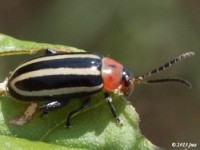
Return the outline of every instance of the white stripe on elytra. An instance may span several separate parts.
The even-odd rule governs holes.
[[[56,60],[54,59],[58,60],[57,59],[74,58],[90,58],[99,59],[101,58],[97,55],[91,54],[71,54],[70,56],[70,52],[69,54],[63,55],[54,55],[46,57],[45,56],[43,57],[34,59],[27,62],[26,62],[18,67],[13,71],[13,73],[17,70],[27,65],[34,63],[45,61]]]
[[[11,86],[13,86],[16,82],[21,81],[27,79],[38,77],[46,76],[57,75],[100,75],[100,71],[95,67],[91,68],[58,68],[52,69],[54,68],[44,69],[38,70],[25,73],[18,76],[11,81]]]
[[[33,96],[37,97],[42,96],[50,96],[66,94],[72,94],[82,92],[91,92],[101,89],[103,86],[103,84],[99,84],[101,85],[90,87],[72,87],[64,88],[52,89],[48,90],[32,91],[24,91],[19,89],[14,86],[11,87],[14,89],[15,93],[16,92],[21,95],[26,96]]]

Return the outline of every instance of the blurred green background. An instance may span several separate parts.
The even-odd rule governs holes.
[[[117,60],[132,71],[136,76],[145,73],[180,54],[188,51],[192,51],[196,52],[196,56],[178,64],[166,71],[152,78],[176,76],[184,78],[190,81],[193,85],[193,89],[189,90],[184,86],[176,84],[141,85],[136,86],[133,94],[129,99],[136,109],[140,116],[140,127],[142,134],[156,145],[170,149],[172,142],[177,142],[196,143],[200,147],[200,121],[199,117],[200,111],[200,70],[198,66],[200,62],[200,58],[199,54],[200,48],[200,1],[176,0],[171,0],[163,1],[157,0],[151,1],[145,0],[141,1],[124,0],[126,1],[112,0],[108,1],[104,0],[89,0],[85,1],[79,0],[62,0],[58,1],[50,0],[33,0],[29,1],[25,0],[19,0],[15,1],[9,0],[6,1],[0,0],[0,33],[6,34],[22,40],[28,40],[32,41],[66,45],[84,49],[90,52],[98,52],[106,56],[108,55]],[[0,66],[1,72],[0,77],[1,81],[7,76],[8,72],[12,70],[19,64],[32,56],[23,56],[19,58],[19,56],[0,57]]]

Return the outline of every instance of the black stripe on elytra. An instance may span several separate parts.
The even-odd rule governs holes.
[[[98,70],[100,70],[102,64],[101,59],[93,58],[66,58],[62,59],[55,59],[43,61],[30,64],[22,67],[15,71],[15,72],[12,76],[10,80],[11,80],[20,75],[24,73],[31,72],[29,71],[34,71],[42,69],[57,68],[62,68],[66,67],[71,68],[91,68],[93,66],[97,67]]]
[[[70,87],[90,87],[97,86],[102,84],[102,80],[101,75],[53,75],[49,76],[44,76],[36,77],[19,81],[16,83],[15,84],[16,87],[21,90],[28,91],[37,91],[44,90],[61,88]]]
[[[24,101],[49,101],[64,100],[69,100],[75,98],[82,98],[90,96],[93,94],[94,94],[100,91],[101,89],[101,88],[94,91],[88,92],[80,92],[69,94],[53,95],[50,94],[52,93],[47,93],[47,95],[45,96],[27,96],[21,95],[17,93],[11,88],[9,88],[9,91],[10,95],[19,100]]]

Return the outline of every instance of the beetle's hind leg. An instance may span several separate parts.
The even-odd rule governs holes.
[[[82,110],[88,107],[89,101],[90,101],[90,97],[88,98],[86,98],[83,102],[80,107],[70,112],[68,116],[67,115],[67,120],[65,126],[67,128],[71,127],[71,125],[70,121],[72,116]]]
[[[53,101],[43,105],[38,108],[42,111],[41,117],[42,117],[48,113],[50,111],[51,111],[61,108],[65,106],[69,103],[69,100],[61,100],[63,101],[59,100],[61,101]]]

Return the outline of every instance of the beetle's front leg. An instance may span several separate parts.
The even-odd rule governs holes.
[[[61,100],[63,101],[59,100],[61,101],[53,101],[43,105],[38,108],[42,111],[41,117],[42,117],[48,113],[48,111],[52,111],[60,108],[66,106],[69,102],[69,100]]]
[[[112,114],[118,124],[119,123],[121,125],[122,125],[121,120],[117,117],[114,106],[113,106],[112,102],[112,98],[109,93],[105,92],[104,95],[107,102],[112,113]]]

